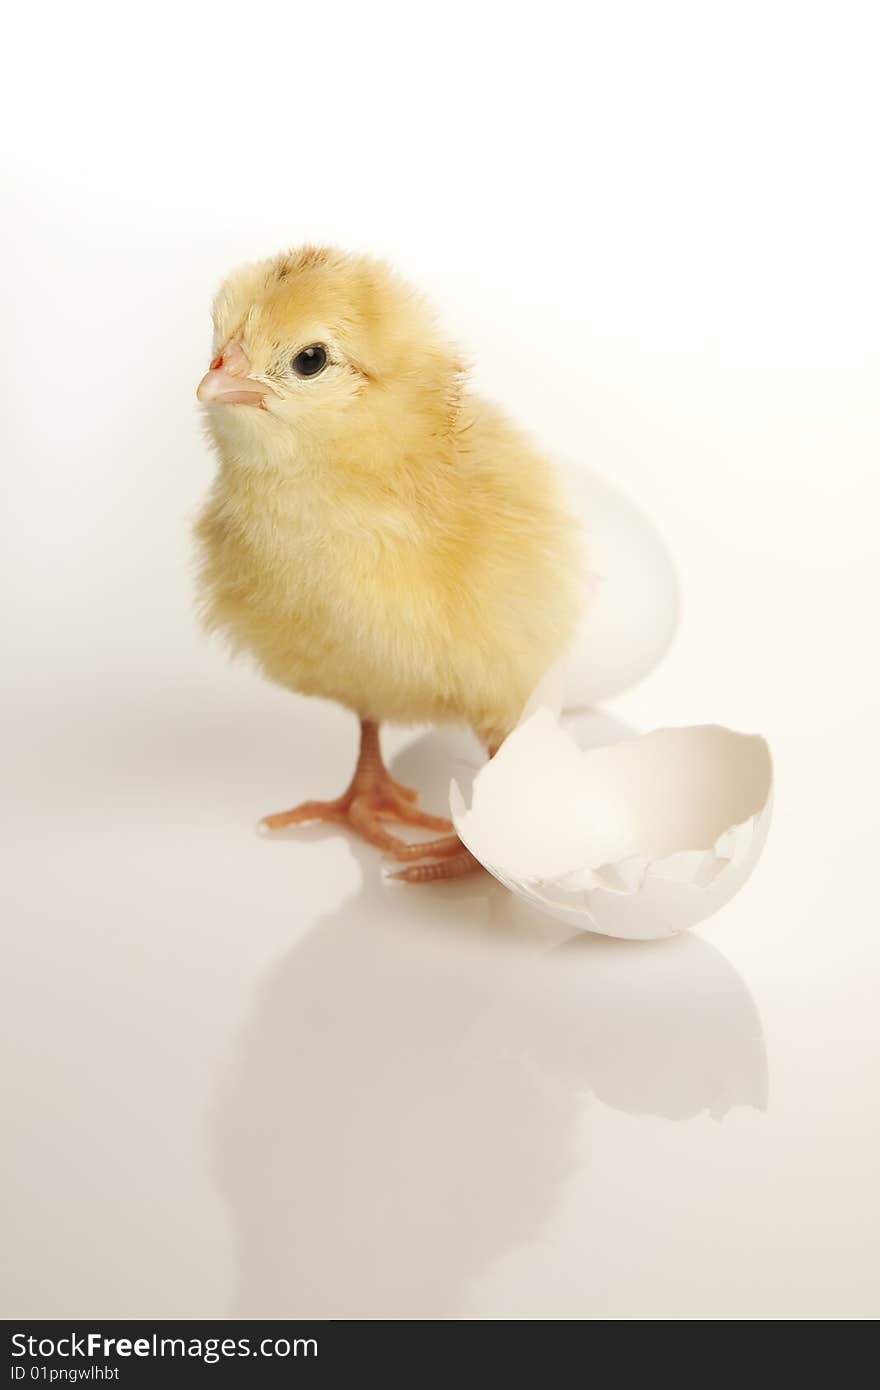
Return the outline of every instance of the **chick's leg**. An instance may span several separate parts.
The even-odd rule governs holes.
[[[428,856],[435,857],[458,856],[462,848],[457,836],[448,833],[439,839],[411,844],[389,833],[383,823],[388,820],[433,830],[451,832],[453,828],[450,820],[425,813],[415,806],[416,792],[396,782],[384,765],[381,754],[378,725],[372,721],[361,721],[360,752],[352,780],[343,795],[331,801],[308,801],[290,810],[265,817],[260,825],[270,830],[317,821],[345,823],[365,840],[401,860],[417,860]]]
[[[440,857],[433,862],[413,864],[390,875],[394,879],[410,883],[425,883],[461,877],[484,868],[480,863],[459,841],[459,849],[457,853],[450,852],[448,857]],[[486,741],[489,759],[493,758],[501,745],[504,736],[489,736]],[[421,857],[430,856],[430,847],[423,847]]]

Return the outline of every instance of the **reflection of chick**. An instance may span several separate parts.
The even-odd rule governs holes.
[[[577,615],[579,558],[575,534],[548,465],[500,413],[465,390],[460,359],[440,341],[425,306],[381,263],[309,247],[238,271],[222,287],[215,303],[214,359],[199,388],[221,467],[197,528],[207,620],[254,655],[267,676],[290,689],[337,700],[361,720],[361,750],[352,784],[338,801],[310,803],[266,819],[269,828],[315,819],[345,821],[366,839],[402,859],[432,858],[399,874],[410,881],[453,876],[475,866],[453,834],[415,847],[387,833],[386,820],[451,831],[449,822],[417,810],[412,792],[393,781],[382,764],[377,731],[380,720],[468,723],[491,749],[510,731],[536,681],[566,645]]]
[[[363,890],[321,921],[272,967],[223,1081],[213,1111],[214,1171],[233,1218],[238,1272],[233,1317],[418,1318],[442,1319],[469,1316],[470,1280],[479,1280],[499,1255],[529,1245],[552,1214],[576,1158],[577,1111],[563,1088],[546,1084],[537,1067],[508,1059],[471,1064],[466,1037],[509,978],[538,965],[546,948],[547,924],[523,923],[515,900],[491,880],[456,883],[414,905],[408,893],[386,893],[365,873]]]

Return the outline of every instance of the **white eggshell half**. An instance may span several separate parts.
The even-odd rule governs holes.
[[[454,826],[465,845],[501,883],[529,902],[574,927],[620,938],[649,939],[676,935],[713,914],[739,890],[756,863],[768,831],[772,801],[772,764],[765,740],[713,725],[663,729],[601,747],[582,750],[547,708],[539,709],[515,730],[474,779],[470,810],[454,782],[449,793]]]
[[[678,623],[680,605],[677,575],[665,544],[649,520],[617,489],[585,468],[566,463],[558,468],[571,508],[582,525],[587,575],[584,616],[566,662],[565,708],[574,709],[594,704],[637,683],[653,669],[670,646]]]

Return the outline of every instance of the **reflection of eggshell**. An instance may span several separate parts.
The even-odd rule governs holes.
[[[675,935],[709,916],[730,899],[750,874],[766,838],[771,811],[772,765],[765,740],[712,725],[665,730],[582,751],[547,709],[539,709],[510,735],[497,754],[475,777],[470,810],[453,782],[450,801],[455,828],[468,849],[509,889],[570,925],[612,936],[645,939]]]
[[[571,1088],[588,1087],[602,1102],[625,1113],[682,1120],[706,1111],[719,1120],[735,1106],[767,1108],[767,1060],[760,1018],[746,986],[731,964],[712,946],[695,934],[684,933],[653,949],[633,950],[630,943],[579,932],[563,944],[524,961],[520,972],[506,979],[492,1008],[478,1018],[461,1040],[460,1055],[470,1063],[526,1065]]]
[[[672,642],[679,615],[679,593],[675,570],[664,542],[644,515],[619,491],[586,469],[570,465],[559,470],[571,507],[582,524],[589,585],[584,617],[566,663],[565,708],[581,708],[633,686],[653,669]]]

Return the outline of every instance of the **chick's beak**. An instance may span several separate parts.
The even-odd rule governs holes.
[[[239,404],[261,406],[269,389],[266,385],[250,376],[251,363],[239,341],[231,340],[212,362],[209,370],[202,379],[197,390],[197,399],[204,403]]]

